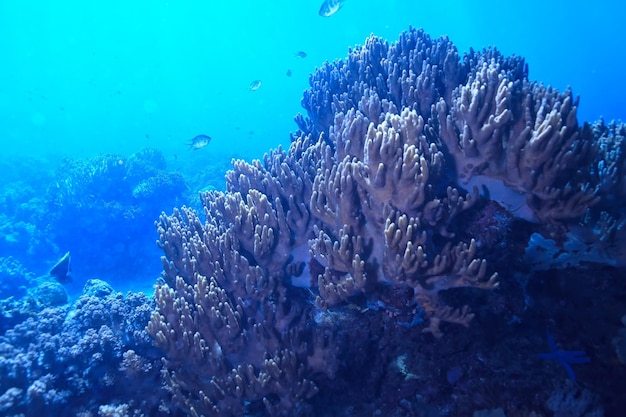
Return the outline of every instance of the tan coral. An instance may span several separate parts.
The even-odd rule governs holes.
[[[311,203],[311,213],[320,223],[311,242],[311,256],[326,269],[317,278],[319,292],[318,305],[327,308],[358,294],[371,294],[379,283],[412,286],[418,295],[425,293],[434,301],[438,291],[459,286],[495,288],[495,276],[483,282],[486,271],[486,262],[475,257],[476,243],[436,246],[431,237],[436,234],[449,240],[455,236],[448,227],[460,213],[471,208],[478,199],[477,189],[469,196],[453,187],[447,187],[443,196],[438,196],[433,188],[441,176],[444,162],[443,154],[434,143],[428,141],[425,134],[427,127],[415,110],[403,109],[400,114],[387,113],[378,124],[371,122],[358,111],[352,110],[337,115],[331,136],[336,139],[338,148],[336,154],[323,160],[314,182]],[[373,108],[380,108],[376,96],[370,93]],[[441,305],[435,311],[444,311]]]
[[[521,193],[525,196],[527,205],[534,213],[535,220],[554,222],[581,217],[585,210],[597,202],[594,190],[586,179],[571,178],[577,167],[585,165],[595,151],[591,147],[589,127],[579,127],[576,118],[578,100],[573,98],[570,89],[560,95],[557,91],[523,80],[510,80],[510,74],[502,70],[497,62],[492,60],[489,64],[484,63],[481,69],[453,94],[451,107],[441,98],[437,105],[441,128],[441,137],[455,161],[459,179],[463,184],[478,176],[484,176],[492,180],[500,181],[512,191]]]

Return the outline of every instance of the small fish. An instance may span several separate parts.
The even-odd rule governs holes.
[[[345,0],[325,0],[322,4],[319,11],[319,15],[325,17],[329,17],[336,13],[342,6]]]
[[[291,77],[292,76],[292,72],[289,68],[286,73],[286,74],[287,77]]]
[[[298,58],[303,59],[307,57],[307,53],[303,51],[299,51],[295,53],[295,56]]]
[[[262,85],[262,81],[260,80],[255,80],[251,82],[249,86],[249,90],[250,92],[258,90],[261,86]]]
[[[71,258],[69,250],[52,268],[49,273],[49,275],[57,280],[61,284],[67,284],[72,281],[71,272]]]
[[[188,143],[189,147],[188,151],[189,150],[194,149],[192,150],[197,150],[202,148],[206,146],[210,143],[211,139],[211,137],[206,135],[201,134],[196,136]]]

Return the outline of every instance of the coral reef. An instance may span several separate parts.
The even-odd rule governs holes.
[[[332,357],[326,358],[327,335],[321,330],[314,331],[305,325],[312,317],[311,307],[305,302],[307,295],[303,290],[290,289],[280,283],[278,272],[270,276],[265,268],[251,263],[243,254],[246,250],[235,237],[232,228],[219,228],[214,224],[202,225],[193,211],[184,208],[170,217],[162,216],[159,225],[161,244],[171,261],[165,263],[164,281],[157,286],[155,293],[158,311],[154,313],[147,330],[155,339],[157,346],[169,352],[164,364],[164,376],[173,397],[189,415],[241,415],[261,407],[274,415],[292,415],[303,406],[302,402],[316,394],[318,389],[309,377],[315,373],[330,374],[334,372]],[[255,244],[259,261],[272,259],[263,255],[267,249]],[[242,200],[228,203],[244,205]],[[224,198],[217,203],[228,204]],[[262,211],[262,201],[256,201]],[[276,259],[269,267],[277,265]]]
[[[16,259],[10,256],[8,257],[0,257],[0,300],[12,297],[20,297],[26,294],[27,289],[33,285],[34,275],[30,272]]]
[[[3,180],[0,186],[0,252],[3,257],[12,256],[17,259],[29,269],[36,269],[35,260],[49,256],[50,252],[58,250],[44,227],[45,221],[45,214],[42,209],[45,205],[46,186],[54,181],[52,165],[49,161],[37,158],[16,157],[12,158],[6,156],[0,162],[0,169],[3,174]]]
[[[11,255],[30,270],[43,274],[48,271],[53,262],[69,249],[73,253],[75,271],[82,279],[92,276],[105,277],[115,283],[115,279],[129,273],[141,274],[147,277],[157,275],[159,270],[158,249],[154,247],[153,239],[139,239],[138,236],[149,236],[153,233],[153,222],[162,210],[169,210],[180,202],[188,190],[181,173],[168,170],[163,154],[153,149],[146,149],[131,155],[104,155],[88,159],[66,159],[58,163],[54,161],[16,161],[9,171],[18,175],[7,174],[6,181],[0,187],[0,251],[4,257]],[[69,290],[80,294],[80,285]]]
[[[56,281],[49,281],[48,282],[44,282],[33,289],[32,295],[39,307],[55,307],[65,305],[68,300],[68,296],[64,287]]]
[[[392,44],[371,36],[364,46],[350,50],[347,59],[325,64],[312,75],[302,103],[308,115],[295,118],[299,127],[288,149],[279,148],[250,163],[235,159],[223,191],[206,191],[208,183],[200,172],[192,188],[201,188],[200,201],[161,215],[156,223],[163,270],[151,301],[142,293],[122,295],[104,280],[88,280],[80,297],[69,306],[64,288],[48,279],[35,279],[14,258],[0,258],[1,289],[0,315],[0,415],[155,416],[344,417],[379,416],[619,416],[626,407],[620,383],[625,380],[623,311],[624,219],[624,125],[617,123],[577,123],[578,100],[568,88],[564,93],[530,81],[524,60],[488,49],[460,54],[447,38],[432,39],[422,31],[411,29]],[[181,174],[168,172],[161,154],[147,149],[128,158],[111,154],[86,161],[66,161],[41,206],[34,190],[0,189],[6,251],[70,248],[86,269],[124,271],[124,279],[144,272],[151,252],[137,236],[147,236],[155,211],[180,204],[186,191]],[[20,225],[13,216],[21,210],[33,216]],[[25,238],[42,240],[26,245]]]
[[[13,328],[16,324],[22,323],[26,318],[32,317],[45,308],[62,306],[68,303],[68,294],[64,287],[50,277],[37,277],[29,271],[18,261],[12,257],[0,258],[0,334],[3,334],[5,330]]]
[[[69,160],[57,170],[57,182],[49,186],[47,210],[50,214],[48,232],[59,247],[72,252],[74,269],[80,271],[82,275],[114,276],[121,270],[133,274],[153,274],[157,266],[149,261],[154,254],[148,241],[141,241],[135,237],[150,234],[154,219],[162,209],[176,205],[185,190],[184,178],[178,173],[167,171],[164,158],[160,152],[152,149],[145,149],[128,157],[121,155],[106,155],[88,160]],[[130,258],[121,254],[132,254]],[[114,221],[116,227],[110,227]],[[118,230],[125,230],[121,235]]]
[[[387,346],[366,354],[361,346],[385,337],[403,347],[399,334],[419,335],[420,344],[438,344],[457,323],[467,327],[476,316],[469,306],[483,308],[497,298],[475,290],[493,290],[500,284],[496,270],[511,261],[529,241],[532,230],[554,237],[578,226],[584,215],[601,220],[602,199],[619,187],[610,175],[619,171],[623,158],[610,150],[614,128],[577,124],[577,100],[569,89],[563,93],[528,80],[526,64],[520,57],[506,58],[493,48],[460,56],[448,38],[432,39],[422,31],[411,29],[393,45],[374,37],[349,53],[348,59],[325,64],[312,75],[302,103],[309,116],[296,116],[299,127],[288,150],[276,149],[257,162],[235,161],[227,177],[227,191],[202,193],[204,222],[195,210],[184,207],[160,218],[157,224],[165,271],[155,293],[157,307],[146,330],[164,352],[164,377],[175,402],[191,416],[262,415],[272,416],[317,415],[336,387],[350,384],[362,359],[370,358],[370,383],[380,387],[385,358]],[[430,372],[410,370],[411,358],[394,352],[401,375],[419,385]],[[511,280],[506,289],[516,286],[517,311],[508,319],[519,320],[523,309],[525,285]],[[509,245],[510,254],[494,257],[491,252],[503,249],[500,240]],[[375,322],[385,329],[380,332],[371,329]],[[500,262],[489,266],[487,256]],[[389,381],[391,391],[398,381]]]
[[[167,408],[169,401],[165,392],[154,388],[159,386],[158,356],[152,347],[144,328],[153,307],[148,298],[141,293],[124,295],[112,292],[104,296],[83,295],[74,304],[34,309],[18,323],[0,335],[0,414],[8,416],[33,415],[110,415],[111,410],[121,410],[121,403],[130,411],[121,415],[159,415],[159,407]],[[88,289],[101,284],[91,282]]]

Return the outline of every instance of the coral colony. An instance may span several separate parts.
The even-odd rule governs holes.
[[[579,125],[575,114],[578,101],[569,90],[562,92],[528,81],[526,63],[519,57],[507,58],[492,49],[460,55],[447,38],[432,39],[421,31],[411,30],[392,45],[372,36],[363,47],[351,50],[346,60],[323,64],[312,76],[302,103],[309,117],[297,117],[300,128],[287,152],[279,148],[252,165],[238,160],[227,176],[227,191],[204,193],[205,222],[192,210],[183,208],[158,220],[159,243],[165,253],[163,281],[156,288],[157,309],[147,329],[165,353],[164,378],[174,400],[191,415],[239,415],[257,407],[272,416],[302,414],[326,383],[342,370],[342,342],[339,328],[351,325],[350,313],[335,306],[376,304],[400,325],[418,311],[426,320],[422,330],[437,338],[460,330],[443,322],[467,327],[475,316],[466,304],[449,305],[441,296],[446,290],[465,287],[489,291],[499,287],[498,275],[479,254],[488,250],[481,236],[466,236],[460,222],[491,199],[516,216],[538,223],[554,225],[575,221],[594,207],[621,223],[621,213],[601,200],[609,194],[623,195],[619,178],[624,162],[602,145],[617,127]],[[597,228],[588,233],[604,234],[615,232],[614,227]],[[303,270],[310,282],[297,277]]]
[[[3,337],[2,356],[11,359],[0,368],[1,412],[12,416],[45,410],[75,415],[304,416],[495,416],[602,415],[625,405],[597,375],[625,378],[612,346],[585,344],[577,339],[598,330],[586,320],[583,305],[609,317],[615,347],[624,347],[618,313],[603,310],[625,284],[607,274],[581,277],[575,270],[566,278],[555,268],[542,275],[557,260],[580,266],[586,262],[621,265],[620,242],[624,217],[618,202],[626,196],[622,180],[626,163],[622,151],[625,128],[620,124],[579,124],[576,115],[578,101],[569,90],[562,92],[530,81],[524,59],[504,56],[493,48],[461,55],[447,38],[433,39],[420,30],[410,29],[393,44],[372,36],[343,60],[324,64],[313,73],[301,103],[308,115],[296,117],[299,128],[287,150],[275,149],[258,162],[234,161],[224,191],[202,192],[203,213],[184,206],[156,221],[164,271],[155,288],[154,306],[136,296],[122,296],[110,290],[86,293],[65,322],[44,310]],[[49,340],[28,331],[28,326],[41,326],[40,332],[76,330],[82,337]],[[549,334],[550,353],[545,354],[545,328],[558,329],[557,339],[575,351],[559,351]],[[24,336],[44,353],[19,351],[11,344]],[[559,361],[577,382],[542,357]],[[82,366],[72,361],[87,354]],[[24,371],[19,358],[29,358]],[[148,322],[145,307],[153,308]],[[136,324],[146,319],[147,329]]]

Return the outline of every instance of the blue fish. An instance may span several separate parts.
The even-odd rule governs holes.
[[[325,0],[322,4],[319,11],[319,15],[325,17],[329,17],[336,13],[342,6],[345,0]]]
[[[192,150],[197,150],[202,148],[206,146],[210,143],[211,139],[211,137],[206,135],[201,134],[196,136],[188,143],[189,147],[188,151],[189,150],[194,149]]]

